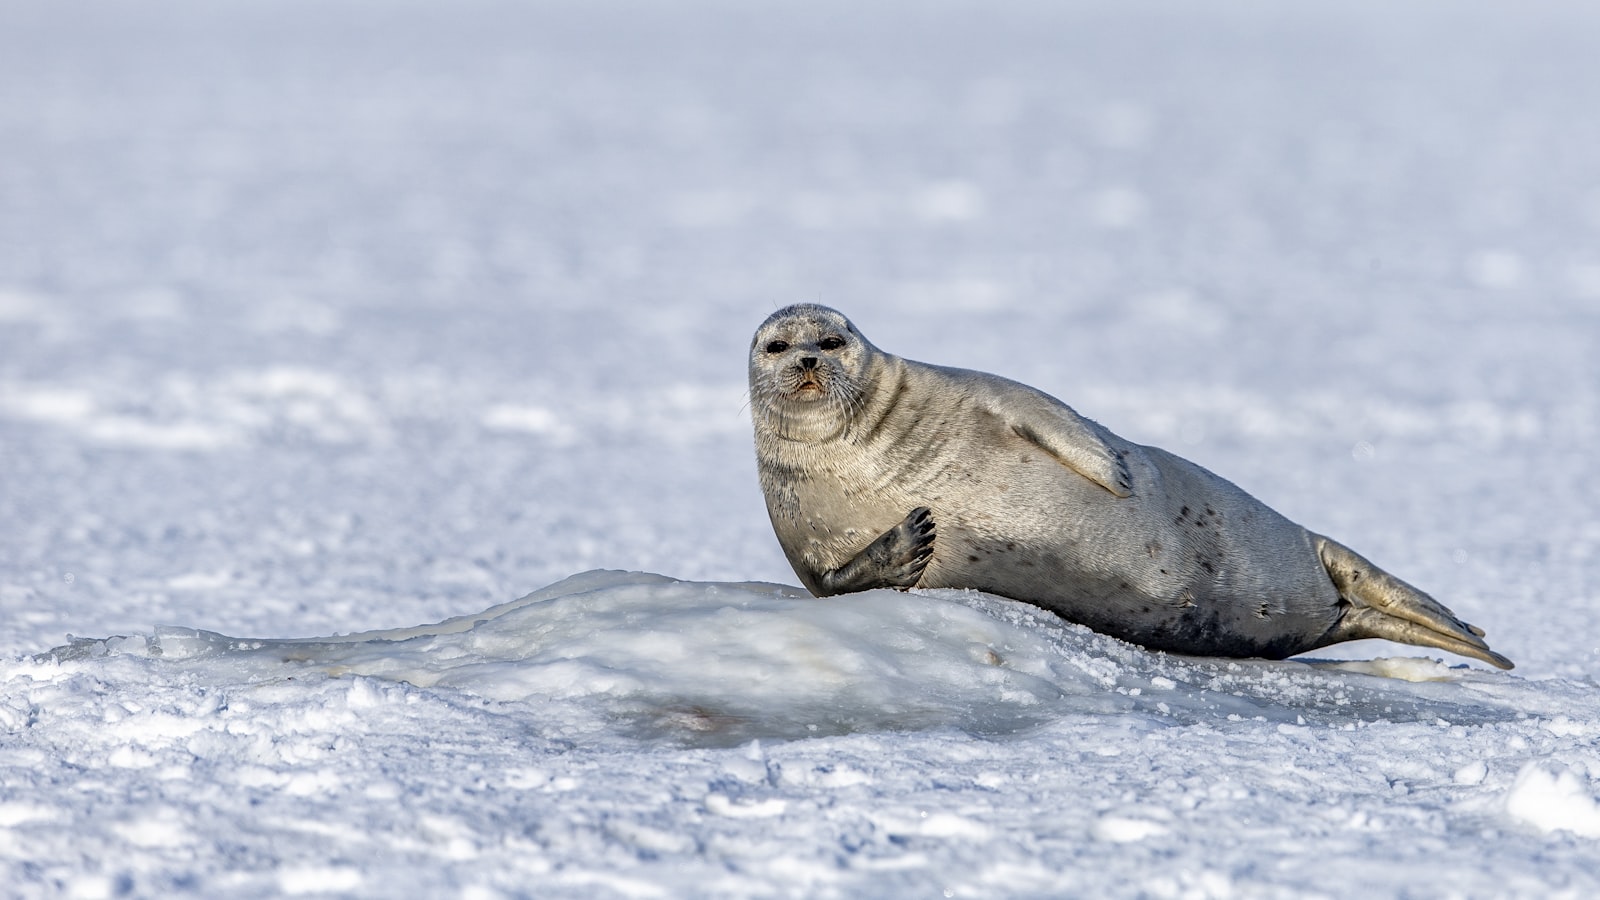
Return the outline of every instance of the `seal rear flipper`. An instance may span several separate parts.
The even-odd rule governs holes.
[[[838,568],[819,572],[815,579],[821,590],[815,592],[821,597],[880,588],[910,588],[917,584],[932,557],[936,529],[929,508],[919,507],[910,512],[906,518],[877,538],[853,558]]]
[[[1472,643],[1384,613],[1372,608],[1351,606],[1317,646],[1326,646],[1351,640],[1376,638],[1444,650],[1463,656],[1480,660],[1501,669],[1508,670],[1514,668],[1514,662],[1482,645],[1481,641]]]
[[[1457,618],[1453,612],[1425,593],[1384,571],[1347,547],[1329,538],[1313,535],[1314,544],[1330,579],[1341,596],[1350,606],[1324,640],[1322,645],[1363,638],[1381,638],[1441,649],[1484,661],[1503,669],[1514,668],[1511,660],[1491,650],[1483,639],[1484,631]]]

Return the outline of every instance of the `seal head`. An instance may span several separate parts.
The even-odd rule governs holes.
[[[757,423],[779,438],[800,441],[821,441],[839,436],[863,405],[869,386],[873,383],[879,351],[842,314],[823,306],[804,303],[775,312],[758,328],[750,347],[749,378],[752,408],[758,411]]]

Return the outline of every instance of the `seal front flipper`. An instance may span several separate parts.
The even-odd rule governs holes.
[[[1104,429],[1053,398],[1026,389],[1031,396],[1025,407],[1027,415],[1018,417],[1014,396],[1004,411],[1006,420],[1014,432],[1049,453],[1064,465],[1120,498],[1133,496],[1133,480],[1123,453],[1108,443]]]
[[[820,587],[819,596],[830,596],[879,588],[909,588],[916,585],[932,556],[935,534],[935,524],[927,507],[918,507],[910,512],[904,520],[880,536],[847,563],[835,569],[822,572],[815,578]]]
[[[1325,537],[1313,535],[1314,544],[1322,563],[1339,594],[1350,605],[1323,640],[1322,646],[1347,640],[1378,638],[1436,648],[1483,661],[1502,669],[1515,667],[1509,659],[1491,650],[1483,639],[1482,630],[1460,620],[1448,609],[1425,593],[1384,571],[1347,547]]]

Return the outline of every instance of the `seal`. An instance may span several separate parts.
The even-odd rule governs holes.
[[[775,534],[802,583],[818,597],[879,588],[971,588],[1034,604],[1076,623],[1149,648],[1191,655],[1278,659],[1348,640],[1379,638],[1439,649],[1510,669],[1513,662],[1488,648],[1482,630],[1460,620],[1442,604],[1341,544],[1295,524],[1232,483],[1173,453],[1127,441],[1041,391],[995,375],[913,362],[877,349],[843,314],[822,305],[801,304],[778,310],[757,329],[749,353],[749,387],[760,481]]]

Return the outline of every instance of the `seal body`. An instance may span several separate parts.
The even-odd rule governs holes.
[[[761,325],[750,348],[750,388],[760,480],[773,526],[786,555],[807,588],[819,596],[878,587],[967,587],[1036,604],[1072,621],[1150,648],[1197,655],[1280,658],[1345,640],[1380,637],[1438,647],[1510,668],[1510,661],[1488,650],[1478,630],[1459,621],[1443,606],[1343,546],[1294,524],[1232,483],[1172,453],[1124,440],[1040,391],[994,375],[918,363],[883,352],[867,341],[843,315],[826,307],[803,305],[780,310]]]

